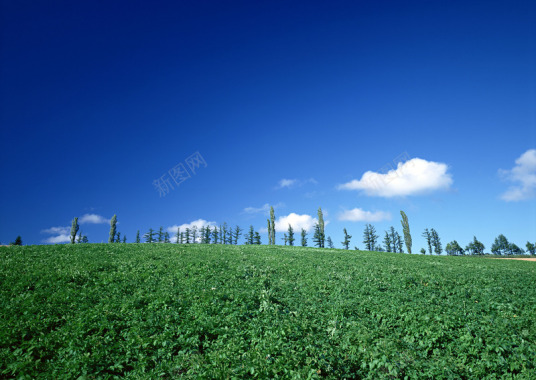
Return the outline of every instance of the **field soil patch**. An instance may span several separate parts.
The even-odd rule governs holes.
[[[510,260],[514,260],[531,261],[536,261],[536,258],[496,258],[494,259]]]

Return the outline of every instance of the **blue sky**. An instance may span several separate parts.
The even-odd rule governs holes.
[[[118,214],[119,230],[131,243],[137,231],[213,222],[265,229],[267,205],[274,205],[280,226],[292,221],[296,229],[313,225],[318,206],[325,210],[326,232],[340,248],[343,227],[353,236],[351,246],[361,247],[364,224],[371,222],[381,234],[393,224],[401,233],[399,210],[404,210],[409,217],[414,253],[426,245],[421,237],[424,228],[436,228],[444,245],[455,238],[464,247],[475,235],[489,249],[494,238],[501,233],[520,246],[536,238],[536,4],[532,1],[454,1],[212,2],[64,2],[2,1],[0,15],[0,163],[2,183],[0,190],[0,243],[7,244],[20,234],[25,245],[65,241],[65,229],[75,215],[85,222],[80,226],[91,242],[107,241],[110,216]],[[153,182],[181,163],[190,176],[161,197]],[[187,162],[197,152],[204,161],[192,171]]]

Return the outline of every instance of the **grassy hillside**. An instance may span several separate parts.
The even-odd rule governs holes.
[[[112,378],[117,375],[138,378],[256,378],[437,378],[493,378],[517,374],[518,378],[536,378],[536,263],[464,257],[443,257],[288,247],[155,244],[88,244],[49,246],[0,247],[0,378]]]

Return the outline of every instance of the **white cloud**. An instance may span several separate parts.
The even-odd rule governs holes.
[[[338,186],[338,189],[349,190],[359,190],[369,196],[390,197],[415,195],[442,189],[448,189],[453,181],[451,175],[447,172],[448,166],[443,163],[428,161],[418,158],[414,158],[403,163],[399,163],[396,169],[389,170],[386,174],[368,171],[363,174],[360,180],[353,180],[349,182]]]
[[[289,223],[295,231],[301,231],[302,228],[308,231],[312,230],[316,222],[317,224],[317,219],[310,216],[306,214],[301,215],[294,213],[290,213],[289,215],[280,217],[275,221],[275,228],[276,232],[286,232],[288,229]]]
[[[107,219],[102,216],[95,214],[86,214],[79,218],[79,223],[82,224],[105,224],[110,223],[110,219]]]
[[[282,179],[279,181],[278,188],[280,188],[291,187],[297,183],[297,179]]]
[[[61,234],[57,236],[50,237],[44,240],[45,243],[57,244],[60,243],[69,243],[70,241],[70,235],[62,234]]]
[[[305,180],[293,179],[281,179],[278,184],[277,189],[285,188],[298,187],[305,185],[309,183],[315,184],[319,183],[313,178],[310,178]]]
[[[185,232],[188,227],[191,230],[195,226],[198,230],[204,227],[212,227],[216,226],[216,222],[208,221],[203,219],[199,219],[194,221],[180,225],[174,225],[167,228],[167,230],[170,234],[170,241],[175,244],[176,240],[176,233],[180,227],[181,232]],[[197,239],[200,240],[200,237]]]
[[[248,207],[244,208],[243,212],[247,214],[255,214],[262,213],[268,215],[270,211],[270,207],[271,205],[267,203],[264,204],[264,205],[259,208],[252,207]],[[274,209],[276,209],[284,206],[284,204],[283,203],[279,203],[275,205],[273,205]]]
[[[365,211],[360,208],[355,208],[351,210],[346,210],[339,214],[338,219],[341,221],[364,222],[378,222],[384,220],[391,220],[391,214],[387,212],[379,211],[375,212]]]
[[[42,241],[44,242],[53,244],[70,242],[70,227],[52,227],[41,231],[41,233],[48,234],[56,235],[57,236],[52,236]]]
[[[517,201],[529,199],[536,197],[536,149],[529,149],[524,153],[515,161],[516,165],[510,170],[499,170],[499,174],[505,179],[515,184],[502,194],[501,198],[506,201]]]

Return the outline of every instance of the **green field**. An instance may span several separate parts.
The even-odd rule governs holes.
[[[166,378],[423,378],[507,378],[536,379],[536,263],[471,257],[443,257],[291,247],[153,244],[81,244],[76,245],[0,247],[0,378]]]

